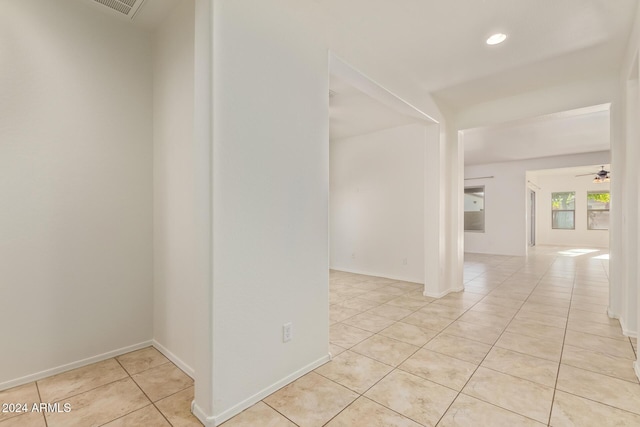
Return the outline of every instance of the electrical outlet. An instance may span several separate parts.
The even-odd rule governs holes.
[[[408,264],[408,260],[407,258],[403,258],[403,265],[407,265]]]
[[[292,340],[292,324],[290,321],[289,323],[285,323],[283,326],[283,342],[288,342]]]
[[[354,252],[352,252],[351,258],[354,259],[356,258],[356,253]]]

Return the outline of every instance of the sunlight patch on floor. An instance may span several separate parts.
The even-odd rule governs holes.
[[[597,249],[569,249],[567,250],[559,251],[558,254],[564,256],[571,257],[575,257],[584,255],[595,252],[599,252],[598,251]]]

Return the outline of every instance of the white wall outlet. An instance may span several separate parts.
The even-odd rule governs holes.
[[[407,265],[408,264],[408,260],[407,258],[403,258],[403,265]]]
[[[290,321],[289,323],[285,323],[283,326],[283,342],[288,342],[292,340],[292,324]]]
[[[354,252],[352,252],[351,257],[353,259],[357,258],[356,257],[356,253]]]

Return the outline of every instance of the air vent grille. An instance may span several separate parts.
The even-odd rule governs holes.
[[[126,3],[115,0],[93,0],[104,5],[108,7],[125,15],[129,14],[131,10],[131,6],[127,5]]]
[[[94,5],[101,10],[108,13],[133,20],[136,14],[144,2],[146,0],[86,0],[90,3]]]

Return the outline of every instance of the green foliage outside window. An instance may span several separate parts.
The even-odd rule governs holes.
[[[596,193],[589,192],[587,195],[587,199],[595,202],[606,203],[610,203],[610,192]]]
[[[559,192],[557,193],[552,193],[552,210],[573,210],[575,207],[575,192]]]

